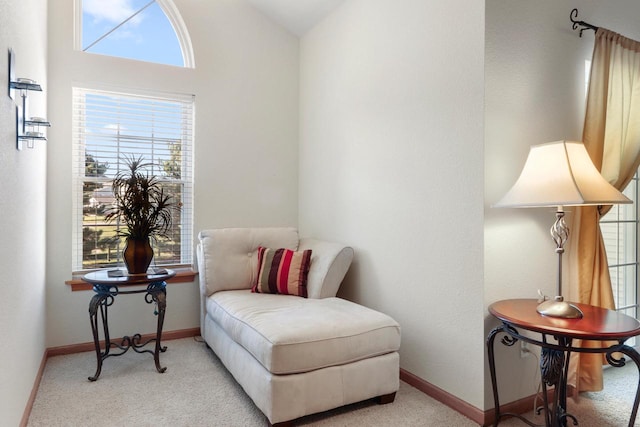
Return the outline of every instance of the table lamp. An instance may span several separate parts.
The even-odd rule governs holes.
[[[556,206],[556,220],[550,230],[551,236],[555,243],[558,256],[557,296],[551,300],[543,301],[537,308],[537,312],[545,316],[564,318],[582,318],[582,313],[576,306],[565,301],[562,295],[562,256],[565,244],[569,237],[569,230],[564,219],[564,206],[609,205],[633,202],[604,179],[591,160],[583,143],[571,141],[557,141],[531,146],[528,157],[518,179],[513,186],[494,207],[530,208]]]

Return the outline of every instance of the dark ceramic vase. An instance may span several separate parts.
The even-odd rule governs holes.
[[[139,274],[146,273],[154,254],[150,244],[149,239],[139,239],[127,238],[125,247],[123,253],[123,258],[129,274]]]

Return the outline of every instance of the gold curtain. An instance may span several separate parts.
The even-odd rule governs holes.
[[[633,177],[640,162],[640,43],[608,30],[601,28],[596,31],[583,132],[583,142],[594,163],[608,181],[621,191]],[[573,215],[569,254],[569,300],[612,309],[615,308],[605,248],[599,225],[600,217],[611,207],[598,207],[589,206],[576,208]],[[573,353],[568,382],[579,391],[596,391],[602,389],[602,366],[605,362],[601,354],[584,354]],[[584,342],[583,347],[597,345],[600,343]]]

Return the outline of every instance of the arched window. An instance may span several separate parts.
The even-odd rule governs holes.
[[[192,45],[185,25],[177,9],[171,0],[76,0],[77,5],[75,49],[87,52],[191,68],[195,67]]]

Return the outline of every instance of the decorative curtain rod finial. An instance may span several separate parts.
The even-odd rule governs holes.
[[[578,14],[578,9],[574,8],[570,14],[570,20],[572,23],[572,29],[575,30],[580,26],[581,26],[579,34],[579,37],[583,37],[582,36],[583,31],[590,29],[596,31],[598,30],[598,27],[581,20],[577,20]]]

